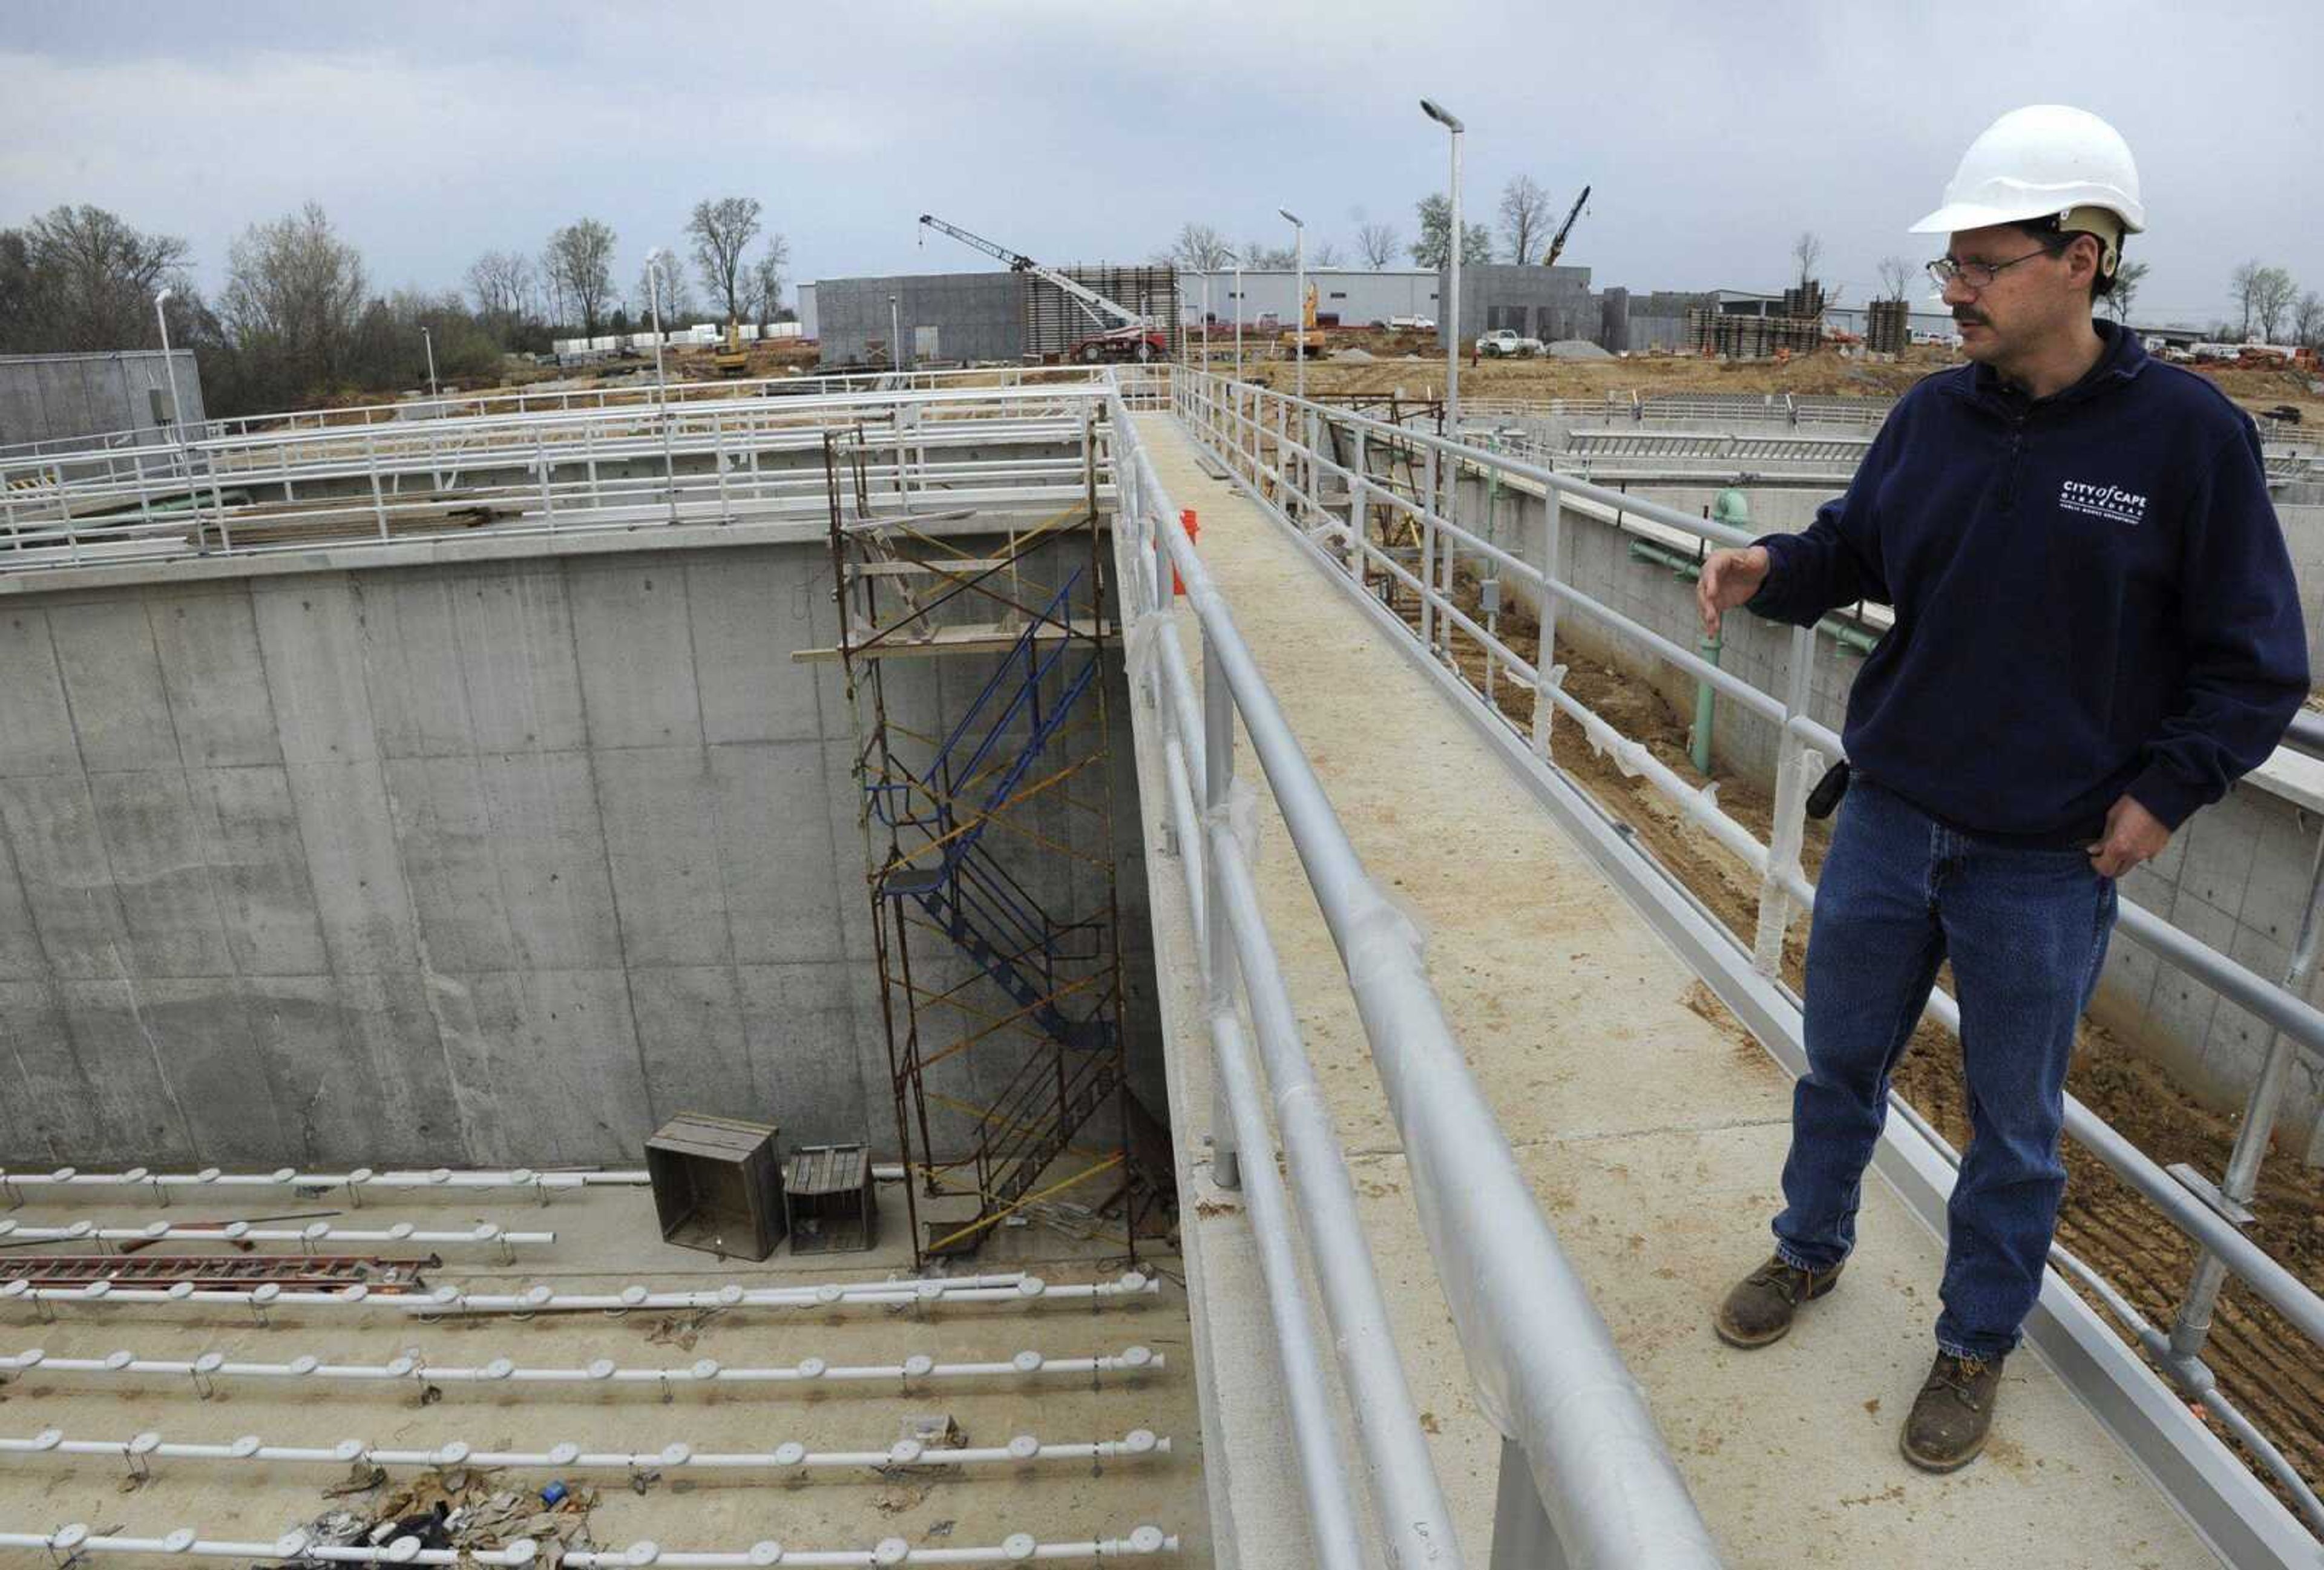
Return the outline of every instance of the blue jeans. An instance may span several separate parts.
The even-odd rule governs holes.
[[[2083,851],[2006,846],[1952,830],[1858,775],[1845,798],[1814,904],[1806,965],[1804,1032],[1809,1071],[1795,1085],[1792,1142],[1782,1177],[1786,1206],[1773,1223],[1780,1256],[1798,1269],[1828,1270],[1853,1247],[1862,1176],[1884,1124],[1891,1076],[1921,1017],[1941,963],[1950,958],[1958,993],[1972,1133],[1949,1205],[1949,1242],[1935,1339],[1944,1352],[1989,1360],[2012,1351],[2038,1295],[2066,1174],[2061,1156],[2064,1081],[2078,1024],[2099,972],[2117,909],[2115,883],[2095,873]]]

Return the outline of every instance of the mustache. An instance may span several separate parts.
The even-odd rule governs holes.
[[[1989,325],[1988,319],[1980,310],[1968,307],[1956,307],[1950,311],[1954,320],[1960,324]]]

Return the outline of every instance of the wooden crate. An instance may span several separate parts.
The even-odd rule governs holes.
[[[647,1165],[662,1235],[669,1242],[726,1256],[761,1261],[773,1253],[786,1233],[781,1173],[776,1153],[777,1126],[689,1113],[672,1119],[647,1141]]]

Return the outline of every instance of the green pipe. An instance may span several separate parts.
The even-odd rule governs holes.
[[[1699,559],[1646,540],[1633,540],[1628,549],[1633,559],[1649,561],[1691,580],[1700,577],[1701,564]],[[1868,655],[1878,642],[1879,635],[1853,623],[1827,617],[1819,623],[1817,631],[1859,653]]]

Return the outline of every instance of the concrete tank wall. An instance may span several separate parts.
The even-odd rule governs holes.
[[[797,541],[222,577],[195,583],[171,577],[0,599],[0,1162],[562,1164],[632,1159],[661,1119],[696,1108],[779,1121],[788,1142],[862,1139],[896,1148],[851,763],[853,733],[835,665],[794,663],[792,650],[835,641],[826,548],[802,529]],[[890,700],[920,710],[983,680],[984,660],[899,662]],[[1132,795],[1122,829],[1125,946],[1144,943],[1144,891]],[[1134,1080],[1150,1078],[1150,960],[1130,953]],[[965,1064],[955,1094],[989,1089]],[[1111,707],[1126,756],[1128,704]]]
[[[182,402],[185,423],[198,426],[205,417],[199,373],[192,350],[175,349],[166,361],[159,350],[0,356],[0,447],[35,441],[61,441],[133,429],[151,433],[170,429],[156,421],[152,393],[158,389],[167,401],[171,389],[171,361],[175,363],[176,397]]]
[[[2161,858],[2122,881],[2122,894],[2272,980],[2282,979],[2297,933],[2320,828],[2317,816],[2255,776],[2185,825]],[[2221,1111],[2239,1108],[2260,1069],[2269,1034],[2257,1019],[2157,960],[2137,944],[2119,938],[2111,946],[2094,1011],[2169,1067],[2179,1084]],[[1700,634],[1691,578],[1634,552],[1635,535],[1568,509],[1563,521],[1563,573],[1576,587],[1661,635],[1692,650]],[[1683,716],[1693,713],[1694,680],[1675,672],[1637,640],[1594,627],[1571,610],[1557,623],[1561,659],[1576,648],[1650,683]],[[1738,613],[1726,620],[1721,665],[1769,693],[1784,691],[1791,629]],[[2278,507],[2301,585],[2315,670],[2324,626],[2324,507],[2286,503]],[[1772,786],[1778,740],[1773,724],[1721,701],[1714,723],[1714,751],[1721,765]],[[2324,1057],[2297,1052],[2282,1121],[2289,1146],[2324,1164]],[[1844,726],[1847,696],[1863,657],[1830,637],[1818,638],[1812,679],[1812,715],[1837,731]],[[1494,539],[1531,562],[1543,559],[1545,506],[1537,494],[1503,486],[1494,518]],[[1824,494],[1802,488],[1756,487],[1747,493],[1755,531],[1770,533],[1806,528]],[[1698,515],[1712,503],[1714,488],[1637,487],[1640,497]],[[1464,482],[1464,516],[1483,522],[1484,490]],[[1515,599],[1533,600],[1513,578],[1506,585]],[[2318,978],[2310,1000],[2324,1003],[2324,978]]]

